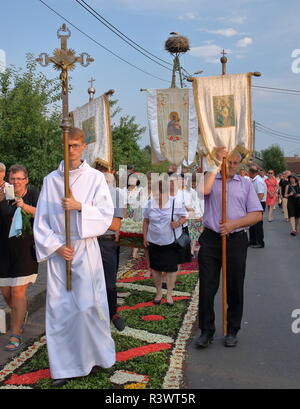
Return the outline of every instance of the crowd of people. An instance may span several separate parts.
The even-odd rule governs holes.
[[[72,127],[69,134],[70,180],[70,197],[64,197],[64,162],[45,178],[40,194],[29,186],[29,177],[26,167],[17,164],[10,167],[5,182],[6,166],[0,162],[0,287],[2,295],[11,310],[11,330],[4,350],[15,351],[22,346],[22,334],[27,314],[26,290],[37,278],[38,262],[47,261],[46,337],[53,387],[63,386],[70,378],[87,375],[98,368],[112,367],[116,358],[115,347],[110,328],[111,321],[120,332],[127,325],[117,311],[117,296],[116,283],[119,260],[118,240],[122,218],[131,218],[142,223],[143,246],[156,290],[153,304],[160,305],[163,297],[162,288],[166,286],[166,307],[174,307],[173,292],[179,267],[196,255],[198,242],[200,246],[198,257],[200,278],[199,321],[200,333],[196,340],[196,347],[205,348],[212,342],[215,331],[214,299],[219,287],[222,258],[222,237],[226,236],[228,265],[227,272],[227,333],[224,339],[225,347],[234,347],[238,343],[237,334],[240,329],[243,311],[244,283],[248,247],[261,248],[265,246],[263,227],[263,212],[267,209],[269,222],[273,221],[274,206],[281,206],[284,219],[291,222],[291,235],[296,236],[300,211],[300,189],[298,176],[286,170],[278,179],[271,169],[266,174],[253,164],[247,172],[241,165],[241,156],[235,152],[229,156],[225,148],[216,148],[216,157],[201,180],[194,172],[188,176],[175,168],[157,179],[156,184],[148,173],[145,186],[138,174],[131,169],[128,175],[126,207],[122,206],[123,194],[108,166],[99,163],[93,168],[80,158],[86,146],[84,132]],[[221,164],[224,157],[227,161],[227,221],[221,224],[222,202],[222,189]],[[71,247],[65,244],[65,211],[70,211]],[[66,261],[72,262],[72,291],[67,291],[65,269]],[[132,258],[138,257],[137,247],[132,249]]]

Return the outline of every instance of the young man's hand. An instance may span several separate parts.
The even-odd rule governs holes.
[[[57,250],[56,251],[58,254],[60,256],[66,260],[67,261],[71,261],[73,259],[74,255],[74,249],[70,247],[63,245]]]
[[[76,201],[74,197],[73,196],[72,192],[70,190],[70,197],[68,198],[63,198],[62,201],[62,206],[64,209],[65,210],[76,210],[81,211],[82,207],[81,202]]]

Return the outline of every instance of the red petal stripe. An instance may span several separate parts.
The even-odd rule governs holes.
[[[118,352],[116,356],[118,362],[126,361],[133,358],[146,355],[152,352],[157,352],[161,350],[166,350],[171,348],[171,344],[165,343],[159,343],[155,344],[152,344],[139,347],[130,349],[126,351]]]

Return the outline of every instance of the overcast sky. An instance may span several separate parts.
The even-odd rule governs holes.
[[[164,43],[170,32],[175,31],[189,38],[191,49],[181,60],[183,66],[190,74],[203,69],[203,76],[216,75],[221,73],[220,51],[224,48],[228,54],[227,73],[238,73],[250,71],[261,71],[263,75],[253,80],[253,85],[300,90],[300,75],[292,72],[292,51],[300,48],[300,0],[226,0],[84,0],[119,30],[159,58],[171,63],[171,56],[164,51]],[[162,62],[165,67],[158,65],[130,47],[87,12],[74,0],[42,0],[99,43],[130,63],[158,78],[154,78],[122,61],[69,25],[72,34],[68,44],[79,54],[85,51],[96,59],[87,69],[78,65],[72,75],[73,90],[70,99],[70,110],[88,101],[88,81],[92,76],[97,79],[94,85],[98,96],[113,87],[123,114],[134,115],[138,123],[147,127],[146,106],[146,95],[139,88],[162,88],[169,87],[171,80],[170,66]],[[39,0],[11,0],[1,2],[0,47],[0,60],[5,52],[6,64],[24,67],[26,53],[30,52],[37,56],[42,52],[51,53],[59,44],[56,34],[57,29],[65,21],[46,8]],[[256,149],[260,150],[276,143],[280,145],[288,157],[300,152],[300,131],[299,127],[300,105],[300,95],[289,95],[253,89],[253,119],[266,126],[282,133],[297,136],[299,141],[256,132]],[[52,68],[40,68],[50,78],[57,74]],[[148,128],[141,141],[142,146],[149,143]]]

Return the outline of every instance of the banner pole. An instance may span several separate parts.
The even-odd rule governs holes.
[[[223,327],[223,335],[226,336],[227,334],[227,236],[222,236],[222,305]],[[226,223],[227,219],[226,215],[227,211],[226,204],[226,185],[227,181],[226,162],[226,158],[223,158],[221,170],[222,180],[222,223]],[[222,65],[222,75],[226,75],[226,71],[227,57],[225,57],[225,52],[223,48],[222,55],[220,61]]]

